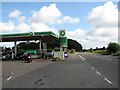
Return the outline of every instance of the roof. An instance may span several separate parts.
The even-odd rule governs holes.
[[[2,37],[2,42],[8,42],[17,41],[21,41],[34,40],[39,40],[40,39],[44,41],[52,41],[58,39],[58,35],[57,35],[54,33],[50,31],[51,32],[36,32],[24,33],[10,34],[4,34],[0,35],[1,39]]]

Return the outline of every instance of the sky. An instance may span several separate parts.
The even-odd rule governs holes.
[[[118,3],[116,2],[109,1],[107,2],[3,2],[2,5],[2,21],[0,21],[0,34],[16,33],[35,32],[52,31],[57,34],[59,34],[59,30],[62,29],[66,29],[68,38],[71,39],[77,40],[82,45],[84,49],[100,47],[106,46],[111,42],[118,42]],[[2,42],[0,45],[6,47],[10,47],[14,46],[14,42],[10,42],[8,43]]]

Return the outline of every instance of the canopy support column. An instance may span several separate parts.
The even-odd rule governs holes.
[[[39,48],[41,51],[41,40],[39,38]]]
[[[14,43],[15,49],[15,58],[17,54],[17,46],[16,39]]]

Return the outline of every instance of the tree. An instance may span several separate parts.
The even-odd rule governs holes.
[[[119,44],[117,43],[109,43],[107,50],[109,54],[112,54],[113,52],[113,54],[117,52],[120,48]]]
[[[94,50],[91,48],[88,50],[91,52]]]
[[[69,39],[68,40],[68,48],[69,50],[74,49],[77,51],[83,50],[82,49],[82,45],[75,40]]]
[[[106,49],[104,45],[103,48],[104,51]]]
[[[70,53],[74,53],[75,51],[75,49],[71,49],[70,52]]]

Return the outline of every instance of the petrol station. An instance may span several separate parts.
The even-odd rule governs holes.
[[[41,46],[43,43],[43,48],[45,51],[47,48],[47,44],[48,42],[52,42],[58,39],[60,39],[60,52],[61,56],[59,57],[64,58],[64,51],[67,51],[67,31],[63,29],[61,30],[59,30],[59,36],[52,32],[51,31],[47,32],[36,32],[24,33],[10,34],[4,34],[0,35],[1,39],[2,37],[2,42],[14,42],[14,44],[15,50],[14,48],[15,55],[16,57],[17,51],[17,41],[25,41],[36,40],[34,41],[39,40],[39,50],[41,50],[42,49]],[[44,42],[41,42],[42,41]]]

